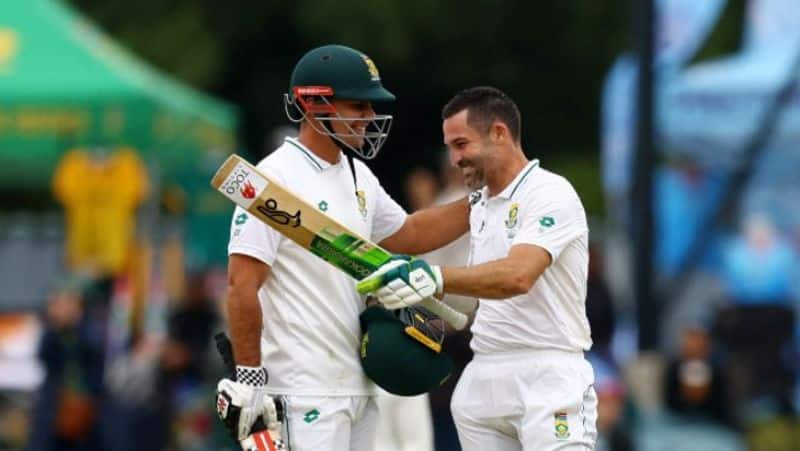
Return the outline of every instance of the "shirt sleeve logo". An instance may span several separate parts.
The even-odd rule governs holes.
[[[544,216],[540,218],[539,223],[542,229],[543,228],[550,228],[555,225],[555,221],[553,217],[549,216]]]

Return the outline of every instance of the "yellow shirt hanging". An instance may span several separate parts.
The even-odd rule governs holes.
[[[139,156],[131,149],[121,149],[102,158],[83,150],[72,150],[65,154],[55,171],[53,182],[54,196],[64,205],[66,218],[66,252],[68,266],[73,270],[90,269],[108,275],[115,274],[123,269],[135,230],[135,213],[137,208],[147,196],[148,186],[147,171]]]

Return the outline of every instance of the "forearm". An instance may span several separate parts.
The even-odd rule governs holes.
[[[507,257],[473,266],[460,267],[448,266],[442,267],[442,277],[444,281],[444,292],[485,299],[504,299],[523,294],[528,292],[550,262],[548,255],[539,253],[539,255],[527,255],[522,262],[518,255],[515,259]]]
[[[444,281],[444,292],[486,299],[502,299],[521,294],[522,283],[517,271],[502,259],[475,266],[465,267],[441,267]]]
[[[380,244],[393,252],[414,255],[423,254],[439,248],[455,240],[468,231],[469,227],[469,204],[466,197],[457,201],[439,206],[435,206],[421,210],[409,215],[404,226],[401,230],[400,236],[391,238]]]
[[[261,359],[260,342],[262,327],[262,311],[257,296],[257,289],[246,289],[242,287],[229,286],[227,300],[228,326],[231,337],[235,360],[238,365],[256,367],[261,366]]]

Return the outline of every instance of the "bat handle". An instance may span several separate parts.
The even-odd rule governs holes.
[[[222,358],[231,379],[236,381],[236,366],[233,354],[232,345],[230,340],[224,332],[219,332],[214,337],[217,349]],[[268,439],[269,437],[266,426],[263,420],[260,416],[254,423],[251,429],[251,436],[241,442],[243,450],[247,451],[254,450],[262,450],[256,445],[261,443],[264,439],[264,433]]]
[[[363,295],[369,293],[373,292],[380,288],[382,284],[382,281],[380,277],[375,277],[366,279],[357,282],[356,287],[358,293]]]
[[[423,307],[428,310],[445,321],[457,330],[462,330],[467,326],[469,319],[467,315],[454,309],[446,304],[432,297],[424,299],[420,304]]]
[[[468,316],[463,313],[458,311],[434,298],[426,298],[421,303],[422,306],[445,321],[457,330],[461,330],[465,328],[469,321]],[[382,281],[380,277],[375,277],[359,281],[356,285],[357,291],[361,294],[371,293],[381,287]]]

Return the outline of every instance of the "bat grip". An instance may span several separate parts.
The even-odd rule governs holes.
[[[434,298],[426,298],[420,303],[422,307],[428,310],[445,321],[457,330],[463,330],[467,325],[469,320],[468,316],[461,312],[456,310],[444,303]]]

